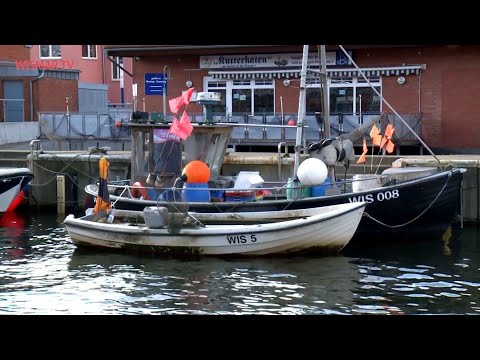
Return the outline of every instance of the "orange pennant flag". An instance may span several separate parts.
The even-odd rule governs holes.
[[[366,155],[362,153],[358,160],[357,159],[357,164],[364,163],[366,162]]]
[[[385,130],[385,133],[382,139],[380,144],[380,148],[384,148],[383,147],[386,143],[392,139],[394,133],[394,129],[392,125],[390,124],[388,124]]]
[[[369,134],[372,140],[372,143],[375,145],[380,146],[381,140],[382,137],[381,137],[379,129],[377,128],[375,124],[374,124]]]
[[[373,145],[380,146],[382,137],[380,134],[379,134],[372,137],[372,141]]]
[[[375,124],[372,127],[372,128],[370,132],[370,136],[371,138],[375,137],[375,136],[380,134],[380,132],[378,128],[377,128]]]
[[[386,136],[383,136],[382,140],[381,138],[380,149],[383,148],[383,147],[386,143],[388,139],[387,138]]]
[[[386,146],[386,148],[385,148],[388,153],[392,153],[394,149],[394,143],[390,140],[388,140]]]
[[[388,124],[385,130],[385,137],[386,135],[387,139],[391,139],[392,138],[394,133],[394,129],[392,125],[390,124]]]
[[[366,139],[367,138],[363,137],[363,151],[360,157],[357,161],[357,165],[358,164],[366,162],[366,154],[368,151],[368,149],[366,143]]]

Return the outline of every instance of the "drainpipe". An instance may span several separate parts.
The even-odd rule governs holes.
[[[104,47],[104,45],[102,45],[102,78],[103,84],[106,84],[105,64],[106,52],[107,51]]]
[[[34,120],[33,113],[34,115],[33,104],[33,82],[38,80],[44,76],[45,72],[45,70],[42,70],[42,74],[39,76],[35,78],[30,81],[30,120],[32,121]]]

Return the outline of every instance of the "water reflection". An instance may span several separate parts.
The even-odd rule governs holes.
[[[477,303],[480,289],[480,277],[478,271],[480,265],[478,256],[480,251],[479,232],[477,227],[467,227],[463,231],[453,230],[454,236],[438,240],[434,239],[424,239],[424,241],[412,243],[380,244],[374,247],[368,246],[352,249],[347,252],[350,256],[356,256],[355,263],[359,265],[359,270],[362,275],[361,284],[358,294],[357,309],[352,310],[362,313],[375,313],[379,314],[392,313],[419,314],[423,313],[446,314],[479,314],[480,310]],[[371,303],[375,299],[380,300],[386,304],[372,307]]]
[[[28,238],[24,237],[26,222],[24,217],[14,212],[8,212],[0,215],[0,259],[4,258],[21,258],[28,250]]]
[[[69,266],[71,270],[83,274],[88,268],[88,273],[92,276],[92,268],[96,269],[95,274],[99,279],[108,273],[110,277],[123,273],[127,266],[136,273],[136,290],[125,293],[132,302],[149,308],[149,312],[182,313],[197,313],[231,314],[244,313],[271,314],[290,314],[343,312],[341,308],[347,309],[353,302],[351,289],[358,273],[356,265],[349,262],[348,258],[342,256],[323,258],[313,258],[297,257],[285,259],[225,259],[205,258],[187,261],[141,257],[133,257],[126,255],[94,254],[78,250],[73,253]],[[116,279],[115,284],[124,283],[124,279]]]
[[[452,231],[447,238],[402,243],[362,244],[346,248],[342,255],[333,257],[298,256],[289,258],[214,258],[180,259],[83,250],[77,248],[72,244],[61,218],[44,213],[30,217],[2,218],[4,222],[0,230],[0,314],[14,313],[19,314],[286,314],[480,314],[480,230],[475,227],[467,227],[461,232]]]

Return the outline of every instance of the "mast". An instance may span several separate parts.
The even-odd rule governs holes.
[[[323,114],[324,136],[327,139],[331,137],[331,132],[329,118],[329,91],[327,74],[326,57],[326,45],[320,45],[320,76],[322,80],[323,109]],[[335,183],[335,169],[334,165],[328,165],[328,176],[332,185]]]
[[[326,55],[326,49],[325,45],[320,45],[320,74],[322,87],[323,105],[323,114],[324,134],[326,138],[331,138],[331,132],[329,120],[329,103],[327,78]]]
[[[298,116],[297,123],[296,142],[295,147],[294,170],[294,180],[297,176],[297,171],[299,166],[300,160],[300,152],[302,148],[303,126],[303,120],[305,115],[306,97],[306,80],[308,60],[309,45],[304,45],[303,50],[300,85],[299,99]],[[295,190],[294,191],[296,196]]]

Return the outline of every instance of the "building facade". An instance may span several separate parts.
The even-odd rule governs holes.
[[[385,112],[395,124],[398,141],[407,144],[419,144],[415,137],[408,136],[409,131],[395,116],[393,110],[373,91],[372,85],[402,118],[408,118],[410,125],[429,147],[446,151],[471,152],[479,147],[480,106],[475,97],[480,86],[480,46],[448,45],[403,45],[343,45],[350,58],[337,46],[327,45],[328,103],[332,126],[341,132],[355,129],[374,116]],[[295,119],[298,107],[302,45],[290,46],[260,45],[105,45],[108,56],[120,56],[133,59],[133,83],[137,83],[139,108],[149,112],[164,112],[164,103],[192,85],[198,91],[220,92],[222,101],[210,108],[218,119],[249,123],[268,124],[279,119]],[[311,139],[315,138],[317,129],[321,128],[323,110],[320,77],[311,73],[307,79],[306,100],[306,119],[313,131]],[[264,128],[261,133],[244,128],[239,136],[246,143],[276,143],[278,130]],[[318,47],[310,45],[309,68],[319,69]],[[193,114],[205,114],[205,108],[193,103],[188,110]],[[167,118],[173,116],[167,108]],[[165,95],[162,89],[163,85],[167,90]]]
[[[131,74],[132,60],[128,58],[114,57],[111,62],[106,56],[103,45],[0,45],[0,121],[11,122],[33,121],[37,119],[39,112],[67,112],[67,106],[70,112],[107,112],[107,103],[113,106],[132,106],[132,77],[123,75],[126,73],[117,64]],[[102,104],[96,104],[96,94],[102,94],[106,95],[100,99]]]
[[[106,57],[104,50],[104,45],[33,45],[30,52],[30,59],[42,63],[48,62],[55,64],[58,68],[79,70],[79,82],[91,84],[103,84],[108,86],[108,103],[114,106],[131,105],[132,101],[132,80],[131,76],[125,76],[124,71]],[[119,64],[126,70],[131,73],[132,69],[132,58],[115,57],[111,59]]]
[[[66,97],[70,97],[71,111],[78,111],[78,79],[79,71],[75,69],[58,69],[50,68],[42,69],[31,63],[30,55],[31,45],[1,45],[0,50],[0,122],[21,122],[37,120],[37,112],[42,111],[65,111]],[[49,94],[43,97],[42,94]]]

